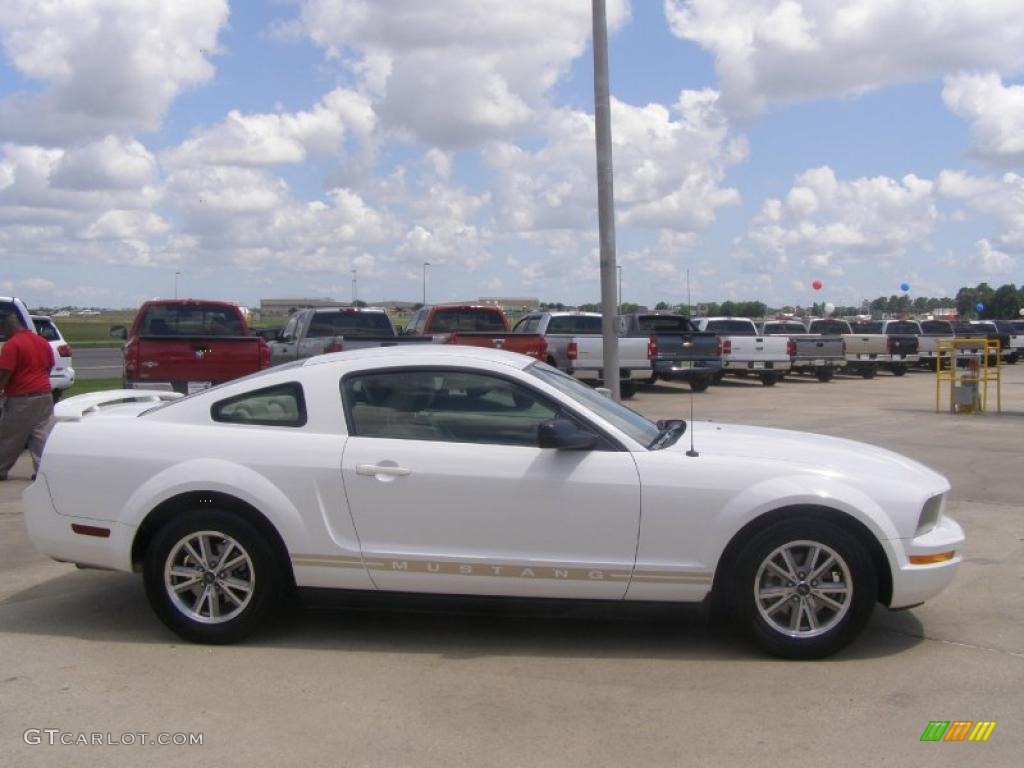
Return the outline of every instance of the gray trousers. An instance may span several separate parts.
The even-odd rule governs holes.
[[[3,404],[3,412],[0,416],[0,479],[6,479],[8,473],[27,446],[32,457],[33,467],[37,470],[44,444],[50,430],[53,411],[53,403],[51,394],[46,395],[6,398]]]

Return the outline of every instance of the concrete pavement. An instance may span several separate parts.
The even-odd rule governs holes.
[[[148,609],[138,576],[77,570],[37,555],[25,538],[19,493],[27,483],[19,478],[0,486],[0,762],[10,765],[178,765],[189,760],[220,765],[469,766],[766,766],[790,763],[836,766],[1020,765],[1024,704],[1024,485],[1024,365],[1006,369],[1003,415],[957,416],[933,413],[934,385],[930,375],[837,380],[829,384],[791,379],[769,390],[755,381],[729,381],[695,397],[697,449],[702,431],[723,420],[811,430],[869,441],[908,454],[947,474],[954,484],[949,512],[963,524],[969,537],[965,562],[951,588],[925,606],[897,614],[878,609],[864,638],[838,657],[810,664],[764,658],[742,640],[709,628],[696,610],[607,608],[553,612],[542,607],[425,613],[390,610],[386,602],[371,611],[301,608],[241,646],[203,647],[184,643],[164,629]],[[203,732],[203,746],[54,746],[25,744],[27,728],[57,728],[67,732]],[[987,743],[920,743],[921,734],[930,720],[995,720],[998,724]],[[686,386],[665,385],[638,396],[632,406],[654,418],[689,415]],[[31,470],[25,457],[11,476],[26,479]]]

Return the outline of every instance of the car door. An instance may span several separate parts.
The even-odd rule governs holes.
[[[343,451],[342,470],[347,500],[371,577],[381,590],[551,597],[622,598],[634,563],[640,511],[640,485],[632,455],[606,438],[593,450],[559,450],[537,447],[537,425],[567,413],[565,409],[520,382],[498,374],[455,368],[391,369],[346,376],[342,386],[350,435]]]
[[[269,344],[271,352],[271,365],[276,365],[296,359],[298,350],[297,333],[303,313],[297,312],[290,317],[278,339]]]

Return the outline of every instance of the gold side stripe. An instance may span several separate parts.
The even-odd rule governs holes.
[[[565,566],[492,564],[477,562],[439,561],[400,558],[363,561],[357,558],[326,555],[294,555],[292,561],[295,566],[338,568],[366,568],[370,570],[445,575],[474,576],[580,581],[596,581],[600,580],[623,581],[632,579],[639,582],[674,584],[708,584],[712,578],[711,573],[660,571],[638,571],[634,573],[600,568],[588,568],[576,566]]]

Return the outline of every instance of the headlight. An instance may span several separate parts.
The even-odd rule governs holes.
[[[923,506],[919,520],[915,536],[919,536],[926,533],[935,527],[939,520],[944,509],[945,498],[945,494],[939,494],[928,499]]]

